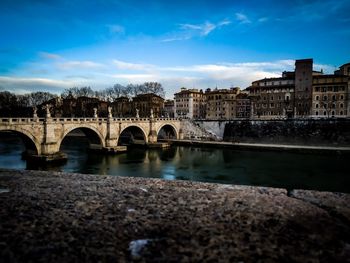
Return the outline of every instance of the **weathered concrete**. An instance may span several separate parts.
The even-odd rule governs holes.
[[[16,171],[0,170],[0,262],[118,262],[132,261],[145,262],[350,262],[350,227],[349,223],[350,195],[310,191],[291,191],[260,187],[237,186],[151,179],[129,178],[31,171]]]

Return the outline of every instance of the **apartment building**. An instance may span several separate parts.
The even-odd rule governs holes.
[[[180,92],[174,94],[174,99],[175,117],[183,118],[198,119],[205,119],[205,113],[206,109],[205,104],[205,96],[202,90],[194,89],[188,89],[183,87]]]
[[[291,118],[307,118],[312,117],[317,118],[340,117],[345,117],[349,115],[350,106],[348,102],[350,101],[349,88],[350,63],[345,64],[332,74],[323,74],[323,71],[317,71],[313,70],[313,59],[303,59],[295,61],[295,71],[291,72],[283,72],[282,77],[278,78],[271,78],[254,81],[248,89],[252,103],[251,114],[252,118],[268,119]]]
[[[294,105],[294,79],[290,73],[285,73],[281,78],[271,78],[259,80],[253,82],[251,87],[247,88],[249,92],[249,96],[251,100],[251,118],[272,119],[276,119],[280,118],[293,117]]]
[[[213,90],[207,89],[205,93],[206,105],[206,119],[211,120],[226,119],[234,119],[236,116],[236,97],[241,90],[237,87],[233,88],[227,89],[215,89]]]

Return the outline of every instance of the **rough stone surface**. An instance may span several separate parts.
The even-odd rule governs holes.
[[[350,119],[331,119],[306,119],[284,120],[254,120],[232,121],[225,125],[224,140],[231,141],[253,143],[275,143],[286,144],[307,145],[350,146]]]
[[[151,179],[29,171],[18,171],[0,170],[0,262],[196,262],[350,262],[350,227],[349,223],[350,196],[346,194],[337,194],[306,191],[293,191],[288,194],[286,190],[261,187],[237,186]]]

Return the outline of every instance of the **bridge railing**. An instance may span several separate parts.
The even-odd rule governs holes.
[[[35,122],[42,122],[46,119],[42,118],[0,118],[0,123],[8,124],[21,123],[23,124]]]
[[[107,122],[109,118],[94,118],[76,117],[62,118],[58,118],[54,117],[56,118],[50,118],[51,123],[52,122],[58,123],[67,122]],[[20,124],[24,124],[36,122],[43,122],[48,119],[42,118],[0,118],[0,123],[7,124],[13,124],[17,123]],[[149,118],[140,118],[132,117],[130,118],[112,118],[112,121],[117,122],[137,122],[148,121],[151,119]],[[177,118],[154,118],[155,121],[175,121],[180,120]]]

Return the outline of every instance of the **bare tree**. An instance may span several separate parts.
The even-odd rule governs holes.
[[[28,106],[32,107],[35,106],[39,105],[45,102],[57,97],[57,96],[48,92],[34,92],[23,96],[28,96]]]
[[[62,98],[66,98],[70,96],[74,97],[75,98],[84,96],[87,97],[93,97],[95,96],[95,92],[90,88],[92,87],[72,87],[74,88],[69,88],[64,90],[61,95]]]
[[[156,82],[146,82],[142,85],[144,86],[143,89],[144,93],[152,93],[162,97],[165,97],[165,93],[164,89],[160,83]]]

